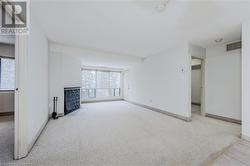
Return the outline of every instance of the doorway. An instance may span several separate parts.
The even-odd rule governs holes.
[[[0,36],[0,161],[8,161],[13,158],[14,154],[14,142],[15,130],[14,131],[15,122],[14,124],[15,118],[14,119],[15,112],[15,88],[16,84],[15,83],[16,73],[15,50],[15,36]]]
[[[205,116],[204,105],[204,88],[203,88],[205,76],[204,78],[204,60],[200,58],[194,57],[192,57],[191,70],[191,111],[191,115],[195,114],[198,115]]]

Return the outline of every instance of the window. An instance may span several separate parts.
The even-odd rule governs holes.
[[[86,99],[95,98],[100,98],[115,97],[119,97],[120,95],[120,85],[121,73],[119,72],[103,71],[95,70],[91,70],[83,69],[82,72],[82,100]]]
[[[1,58],[0,56],[0,90],[14,90],[15,86],[15,60],[10,58]]]
[[[121,79],[120,77],[120,73],[114,72],[110,72],[110,86],[112,89],[112,95],[115,96],[120,96],[120,79]]]
[[[110,89],[109,89],[110,87],[109,82],[110,84],[109,72],[97,71],[97,81],[96,96],[97,98],[108,97],[110,96]]]
[[[95,71],[87,70],[83,70],[82,73],[82,97],[85,98],[95,98],[95,94],[96,80],[96,73]]]

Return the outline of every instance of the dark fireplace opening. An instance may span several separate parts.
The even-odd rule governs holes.
[[[80,108],[80,87],[65,87],[64,90],[64,115],[66,115]]]

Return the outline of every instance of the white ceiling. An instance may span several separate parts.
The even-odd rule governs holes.
[[[247,0],[243,1],[237,0],[231,1],[223,0],[198,1],[170,0],[165,11],[159,13],[155,8],[160,0],[151,1],[133,0],[100,1],[60,0],[33,0],[31,3],[31,13],[34,14],[48,38],[51,41],[67,45],[99,51],[109,52],[114,54],[144,57],[153,55],[163,51],[167,48],[172,46],[181,41],[188,41],[206,48],[215,44],[214,39],[224,37],[224,42],[228,42],[240,39],[241,33],[241,23],[248,18],[249,6]]]

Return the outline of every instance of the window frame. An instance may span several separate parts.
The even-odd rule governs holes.
[[[85,70],[91,71],[95,71],[95,88],[90,88],[93,89],[95,92],[95,97],[87,98],[83,99],[81,96],[81,100],[82,102],[87,101],[93,101],[97,100],[95,101],[107,100],[118,99],[122,99],[122,85],[123,87],[122,78],[123,78],[122,75],[122,70],[103,69],[94,68],[90,68],[86,67],[88,68],[81,68],[81,72],[83,72]],[[120,75],[120,88],[110,88],[110,80],[109,83],[109,88],[97,88],[97,74],[98,76],[97,72],[99,71],[100,72],[108,72],[109,76],[109,80],[110,78],[110,73],[115,72],[115,73],[119,73]],[[101,97],[97,97],[96,94],[97,94],[96,90],[98,89],[110,89],[108,90],[114,89],[114,96]],[[115,96],[115,93],[116,89],[119,89],[119,96]],[[83,89],[81,85],[81,90],[89,90],[85,88],[84,87]]]
[[[0,86],[1,84],[1,77],[2,79],[1,74],[1,59],[11,59],[15,61],[15,57],[3,56],[0,55]],[[1,89],[0,87],[0,92],[14,92],[15,90],[15,84],[13,89]]]

